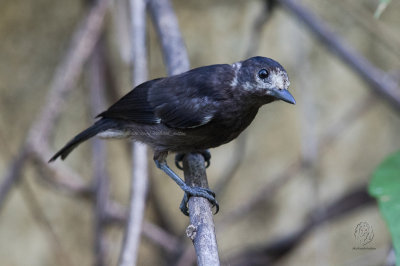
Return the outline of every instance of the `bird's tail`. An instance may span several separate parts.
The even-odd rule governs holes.
[[[72,150],[76,148],[79,144],[85,141],[101,132],[105,131],[105,130],[113,128],[116,126],[116,122],[108,119],[102,119],[98,121],[95,124],[83,131],[77,135],[71,140],[60,150],[48,161],[50,162],[54,161],[59,157],[64,160],[69,154]]]

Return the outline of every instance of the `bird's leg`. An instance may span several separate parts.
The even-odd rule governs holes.
[[[215,198],[215,193],[209,189],[200,187],[192,187],[188,185],[167,165],[166,160],[167,152],[156,152],[154,156],[154,161],[158,168],[164,171],[168,176],[172,178],[185,193],[182,201],[180,205],[180,208],[183,213],[188,216],[189,215],[188,210],[187,204],[190,196],[198,197],[202,197],[208,199],[212,205],[216,207],[216,214],[219,210],[219,205]]]
[[[185,153],[177,153],[175,156],[175,164],[178,169],[183,170],[183,166],[181,164],[185,155]],[[209,150],[203,150],[198,152],[199,153],[203,156],[206,163],[206,166],[204,167],[208,168],[210,166],[211,152],[210,154]]]

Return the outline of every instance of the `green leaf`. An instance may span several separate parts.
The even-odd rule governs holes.
[[[396,255],[397,261],[396,265],[400,266],[400,150],[394,154],[388,157],[377,167],[369,184],[369,193],[378,200],[380,210],[389,228],[391,235]]]
[[[392,0],[380,0],[380,2],[376,10],[375,9],[374,17],[375,19],[379,19],[379,18],[384,11],[387,7],[391,1]]]

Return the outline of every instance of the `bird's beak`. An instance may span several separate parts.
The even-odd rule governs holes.
[[[295,104],[296,102],[294,98],[290,93],[288,90],[284,89],[274,89],[272,90],[271,91],[271,95],[275,97],[275,98],[286,102],[291,104]]]

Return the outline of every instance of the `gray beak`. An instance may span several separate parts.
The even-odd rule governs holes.
[[[295,104],[296,102],[294,98],[289,92],[288,90],[284,89],[274,89],[270,91],[272,92],[271,94],[272,96],[279,100],[281,100],[291,104]]]

